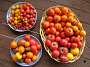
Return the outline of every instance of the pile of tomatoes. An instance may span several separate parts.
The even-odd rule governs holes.
[[[74,58],[78,56],[80,54],[80,50],[83,46],[83,38],[85,37],[86,33],[83,29],[82,26],[82,24],[78,21],[77,20],[75,17],[74,13],[72,12],[71,11],[69,8],[62,6],[64,7],[54,7],[50,8],[46,11],[46,15],[45,20],[43,20],[42,24],[45,34],[46,38],[45,42],[45,46],[49,49],[50,53],[53,58],[58,60],[62,62],[66,62],[74,60]]]
[[[15,40],[11,42],[10,47],[13,52],[12,59],[14,62],[20,62],[24,63],[29,64],[32,62],[35,62],[37,60],[38,56],[38,54],[41,50],[41,45],[33,38],[29,36],[31,35],[25,34],[23,38],[21,38],[17,41],[15,41]]]
[[[19,30],[28,30],[32,28],[36,21],[36,9],[29,3],[19,3],[14,5],[10,8],[9,12],[11,13],[9,13],[10,15],[8,19],[9,24],[16,30],[16,29]]]

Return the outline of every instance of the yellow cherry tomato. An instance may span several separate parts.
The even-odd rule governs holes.
[[[70,51],[72,54],[76,56],[77,55],[79,55],[79,48],[72,48]]]
[[[37,60],[37,56],[35,54],[32,59],[32,61],[36,61]]]
[[[18,52],[17,51],[16,56],[17,60],[21,60],[22,59],[22,55]]]
[[[74,58],[74,57],[72,53],[68,53],[67,56],[67,57],[69,60],[73,60]]]

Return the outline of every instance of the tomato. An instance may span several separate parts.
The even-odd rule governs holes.
[[[69,51],[67,47],[61,47],[60,46],[59,51],[61,55],[66,55]]]
[[[35,54],[32,59],[32,61],[36,61],[37,60],[37,56]]]
[[[54,34],[56,33],[56,28],[55,27],[51,27],[50,30],[51,33]]]
[[[61,11],[59,7],[55,7],[54,9],[55,13],[60,15],[61,13]]]
[[[52,21],[50,24],[50,27],[54,27],[54,23]]]
[[[72,36],[74,33],[72,28],[66,28],[64,31],[66,36]]]
[[[33,53],[31,52],[27,52],[26,54],[27,58],[33,58]]]
[[[17,43],[19,45],[24,45],[26,41],[24,39],[20,39]]]
[[[66,27],[71,27],[72,26],[70,22],[67,22],[66,25]]]
[[[50,9],[47,11],[47,15],[52,16],[54,16],[55,12],[54,13],[54,9],[50,8],[52,9]]]
[[[50,23],[48,21],[44,21],[43,24],[43,26],[45,29],[48,28]]]
[[[45,31],[46,34],[50,34],[51,32],[50,33],[50,28],[47,28]]]
[[[46,39],[45,41],[45,45],[48,47],[50,47],[52,43],[51,40]]]
[[[41,48],[41,45],[38,44],[36,45],[38,50],[42,49]]]
[[[29,41],[30,39],[30,35],[26,34],[25,33],[24,38],[25,40]]]
[[[55,39],[55,35],[49,34],[47,37],[49,40],[54,41]]]
[[[52,53],[52,57],[57,58],[60,54],[58,50],[54,50]]]
[[[56,31],[56,36],[59,36],[60,35],[59,31]]]
[[[86,33],[83,29],[81,32],[80,30],[80,35],[83,36],[87,35],[86,34]]]
[[[25,49],[23,46],[20,46],[19,45],[18,50],[20,53],[24,53]]]
[[[75,48],[79,45],[76,43],[72,43],[71,46],[73,48]]]
[[[55,39],[55,41],[60,42],[61,38],[62,37],[57,36]]]
[[[67,21],[68,17],[66,15],[62,15],[61,18],[62,21]]]
[[[61,21],[61,16],[57,15],[54,16],[54,21],[57,22]]]
[[[10,48],[16,48],[17,46],[17,42],[16,41],[12,41],[10,45]]]
[[[34,52],[37,50],[37,46],[36,45],[32,45],[31,47],[31,51]]]
[[[51,47],[50,47],[52,51],[59,49],[57,48],[59,47],[57,42],[52,42],[52,43]]]
[[[25,59],[25,63],[29,64],[31,61],[31,59],[27,58]]]
[[[53,21],[53,17],[51,16],[47,16],[47,21],[52,22]]]
[[[34,39],[30,39],[30,44],[32,45],[36,45],[36,41]]]
[[[65,33],[63,32],[61,32],[60,35],[61,38],[65,38]]]
[[[56,29],[60,31],[62,27],[60,23],[56,23],[55,26]]]
[[[60,45],[66,47],[68,42],[66,39],[61,39],[60,41]]]
[[[69,11],[70,10],[66,7],[62,7],[62,9],[61,9],[63,13],[63,14],[67,15]]]

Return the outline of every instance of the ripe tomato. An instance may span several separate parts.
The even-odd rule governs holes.
[[[61,12],[60,8],[56,7],[54,9],[55,13],[60,15],[61,13]]]
[[[36,45],[36,41],[34,39],[30,39],[30,42],[31,46],[34,45]]]
[[[67,15],[69,11],[70,10],[66,7],[62,7],[62,9],[61,9],[63,13],[63,14]]]
[[[66,39],[61,39],[60,41],[60,45],[66,47],[68,42]]]
[[[54,41],[55,39],[55,35],[49,34],[47,37],[49,40]]]
[[[67,21],[68,17],[66,15],[62,15],[61,18],[62,21]]]
[[[48,21],[44,21],[43,24],[43,26],[45,29],[48,28],[50,23]]]
[[[27,58],[25,59],[25,63],[29,64],[31,61],[31,59]]]
[[[55,39],[55,41],[60,42],[61,38],[62,37],[57,36]]]
[[[59,49],[57,48],[59,47],[57,42],[52,42],[52,43],[51,47],[50,47],[52,51]]]
[[[75,48],[79,45],[76,43],[71,43],[71,47],[74,48]]]
[[[37,48],[36,45],[32,45],[31,47],[31,51],[34,52],[38,49]]]
[[[57,22],[61,21],[61,16],[57,15],[54,16],[54,21]]]
[[[60,23],[56,23],[55,26],[56,29],[60,31],[62,27]]]
[[[25,40],[29,41],[30,39],[30,35],[26,34],[25,33],[24,38]]]
[[[50,8],[52,9],[50,9],[47,11],[47,15],[52,16],[54,16],[55,12],[54,13],[54,9]]]
[[[50,47],[52,43],[51,40],[46,39],[45,41],[45,45],[48,47]]]
[[[55,27],[51,27],[50,30],[51,33],[54,34],[56,33],[56,28]]]
[[[53,52],[52,50],[52,57],[57,58],[60,54],[58,50],[54,50]]]
[[[46,34],[50,34],[51,32],[50,33],[50,28],[47,28],[45,31]]]
[[[46,20],[47,18],[47,21],[52,22],[53,21],[53,17],[51,16],[47,16]]]
[[[52,21],[50,24],[50,27],[54,27],[54,23]]]
[[[38,50],[42,49],[41,48],[41,45],[38,44],[36,45]]]
[[[63,32],[61,32],[60,35],[61,38],[65,38],[65,33]]]

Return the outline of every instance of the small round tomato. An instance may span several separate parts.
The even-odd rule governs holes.
[[[55,13],[60,15],[61,13],[61,12],[60,8],[56,7],[54,9]]]
[[[36,45],[32,45],[31,48],[32,53],[33,52],[37,50],[37,49]]]
[[[54,21],[57,22],[61,21],[61,16],[57,15],[54,16]]]
[[[51,16],[47,16],[46,20],[47,18],[47,21],[52,22],[53,21],[53,17]]]
[[[65,25],[65,22],[60,22],[62,27],[66,26]]]
[[[30,39],[30,44],[32,45],[36,45],[36,41],[34,39]]]
[[[71,27],[72,26],[70,22],[67,22],[66,25],[66,27]]]
[[[17,42],[16,41],[12,41],[10,45],[10,48],[16,48],[17,46]]]
[[[52,21],[50,24],[50,27],[54,27],[54,23]]]
[[[33,53],[31,52],[27,52],[26,54],[27,58],[33,58]]]
[[[73,26],[73,31],[78,31],[78,27],[77,26]]]
[[[18,50],[20,53],[24,53],[25,49],[23,46],[20,46],[19,45]]]
[[[55,26],[56,29],[60,31],[62,27],[60,23],[56,23]]]
[[[56,36],[59,36],[60,35],[59,31],[56,31]]]
[[[57,36],[55,39],[55,41],[60,42],[61,38],[62,37]]]
[[[61,9],[64,15],[65,13],[67,15],[69,11],[70,10],[66,7],[62,7],[62,9]]]
[[[63,32],[61,32],[60,35],[61,38],[65,38],[65,33]]]
[[[55,39],[55,35],[49,34],[47,37],[49,40],[54,41]]]
[[[41,45],[38,44],[36,45],[38,50],[42,49],[41,48]]]
[[[52,16],[54,16],[55,12],[54,9],[50,8],[47,12],[47,15]]]
[[[81,32],[80,30],[80,35],[83,36],[87,35],[86,34],[86,33],[83,29]]]
[[[44,21],[43,24],[43,26],[45,29],[48,28],[50,23],[48,21]]]
[[[45,31],[46,34],[50,34],[50,28],[47,28]]]
[[[79,45],[76,43],[71,43],[71,47],[74,48],[75,48]]]
[[[48,47],[50,47],[52,43],[51,40],[46,39],[45,41],[45,45]]]
[[[56,33],[56,28],[55,27],[51,27],[50,30],[51,33],[54,34]]]
[[[25,33],[24,38],[25,40],[29,41],[30,39],[30,35],[26,34]]]
[[[62,15],[61,18],[62,21],[67,21],[67,19],[68,19],[66,15]]]
[[[35,54],[32,59],[32,61],[36,61],[37,60],[37,56]]]
[[[52,57],[57,58],[60,54],[58,50],[54,50],[52,53]]]
[[[27,58],[25,59],[25,63],[29,64],[31,61],[31,59]]]

